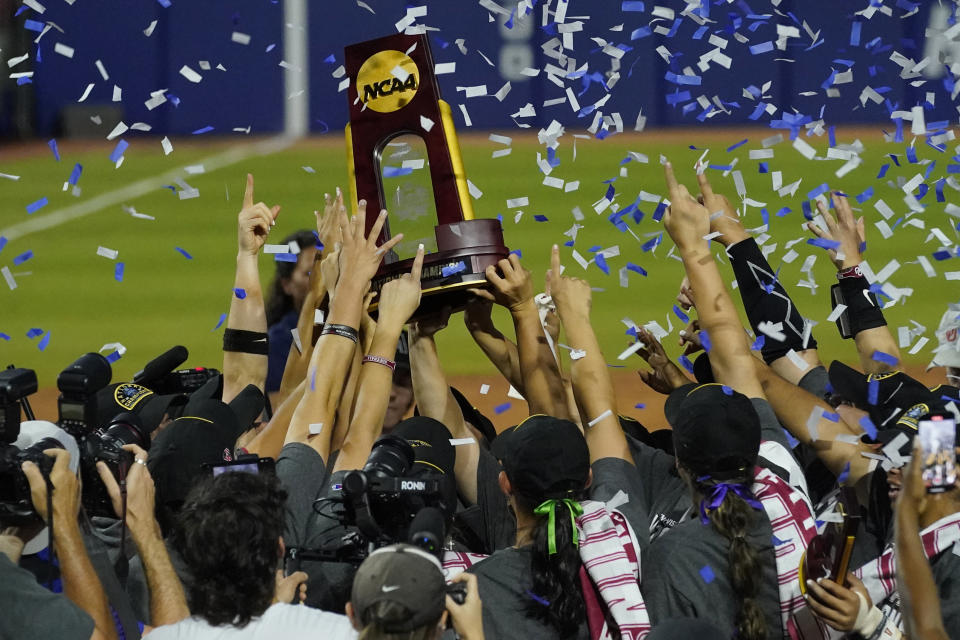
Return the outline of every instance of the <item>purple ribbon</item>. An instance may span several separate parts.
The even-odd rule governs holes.
[[[721,482],[714,485],[711,493],[709,497],[701,501],[699,510],[701,522],[705,525],[709,524],[709,519],[707,515],[707,510],[712,510],[720,507],[727,495],[731,491],[741,498],[754,509],[763,510],[763,506],[756,498],[748,487],[741,483],[731,483]]]

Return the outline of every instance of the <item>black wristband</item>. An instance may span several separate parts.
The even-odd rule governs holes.
[[[854,336],[861,331],[888,325],[876,296],[870,289],[869,283],[865,277],[847,277],[840,280],[837,285],[842,296],[842,302],[848,307],[845,311],[849,319],[851,336]]]
[[[267,333],[228,328],[224,330],[223,341],[223,351],[228,352],[237,352],[261,355],[268,355],[269,349],[268,337]]]
[[[320,336],[331,334],[350,339],[355,343],[359,343],[359,336],[357,330],[347,325],[333,324],[328,323],[324,325]]]

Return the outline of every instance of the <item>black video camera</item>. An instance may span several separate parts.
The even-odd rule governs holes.
[[[39,522],[39,518],[33,506],[29,484],[21,468],[23,462],[30,461],[36,464],[43,476],[47,477],[53,468],[54,460],[43,453],[46,449],[65,448],[63,444],[54,438],[47,437],[22,450],[10,443],[0,443],[0,522],[5,526],[15,526]]]
[[[220,375],[219,371],[211,368],[197,367],[174,370],[188,359],[189,353],[185,346],[178,345],[169,349],[146,364],[143,369],[135,374],[133,382],[149,389],[160,395],[184,394],[188,395],[199,389],[211,379]]]
[[[0,443],[10,443],[15,442],[19,434],[20,427],[21,407],[26,397],[36,392],[38,387],[36,374],[33,370],[13,367],[7,369],[0,371]]]
[[[135,413],[126,412],[117,415],[106,428],[98,430],[84,438],[80,444],[81,474],[83,484],[82,503],[89,516],[116,517],[110,497],[96,467],[97,462],[104,462],[118,482],[123,482],[135,460],[133,454],[121,447],[128,444],[136,444],[145,450],[149,449],[151,440],[140,419]]]
[[[93,431],[97,428],[97,417],[96,394],[110,383],[112,376],[112,368],[106,358],[99,354],[90,352],[80,357],[60,373],[57,380],[57,386],[61,393],[58,400],[59,423],[62,428],[79,441]]]

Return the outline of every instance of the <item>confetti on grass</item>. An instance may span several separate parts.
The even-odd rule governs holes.
[[[48,204],[48,197],[44,197],[40,199],[27,205],[26,210],[28,214],[32,214],[44,207]]]
[[[218,322],[212,330],[212,331],[216,331],[218,329],[223,325],[227,318],[227,313],[222,313],[219,318]]]
[[[179,247],[175,247],[175,250],[178,252],[184,257],[189,260],[193,259],[192,255],[185,250]]]

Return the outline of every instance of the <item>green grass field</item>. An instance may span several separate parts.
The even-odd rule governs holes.
[[[541,287],[551,245],[569,240],[562,234],[574,224],[573,209],[579,207],[585,218],[575,246],[589,260],[591,247],[619,246],[620,256],[607,259],[612,272],[606,276],[593,264],[585,271],[563,250],[569,273],[587,277],[595,288],[593,319],[609,362],[627,345],[621,318],[681,325],[670,309],[682,275],[680,262],[667,255],[673,245],[667,237],[655,251],[643,252],[641,243],[663,228],[651,218],[655,205],[644,202],[645,219],[630,226],[640,240],[618,230],[592,207],[608,190],[603,181],[615,177],[616,203],[625,208],[643,191],[666,194],[658,155],[669,156],[688,185],[696,185],[692,166],[703,151],[688,149],[689,142],[709,149],[713,164],[727,164],[738,157],[749,197],[768,204],[774,250],[769,259],[805,315],[821,324],[814,331],[825,357],[854,358],[852,344],[841,345],[835,328],[826,322],[833,269],[824,250],[807,244],[800,205],[806,193],[824,182],[855,195],[872,185],[877,193],[862,209],[867,219],[868,261],[876,272],[894,258],[903,265],[889,281],[899,287],[912,287],[916,293],[885,313],[893,330],[914,320],[926,326],[930,344],[906,362],[925,365],[936,342],[932,333],[947,303],[957,299],[958,288],[942,276],[952,264],[933,261],[939,276],[929,279],[915,260],[940,248],[937,240],[925,241],[932,226],[955,238],[952,220],[930,192],[926,197],[927,211],[915,217],[927,228],[898,225],[892,238],[885,241],[873,224],[881,218],[871,204],[881,197],[899,214],[907,211],[900,188],[891,188],[885,181],[922,172],[921,166],[892,167],[884,181],[875,178],[888,153],[904,153],[903,145],[883,144],[879,131],[856,132],[867,146],[863,165],[840,180],[832,175],[843,161],[807,161],[787,141],[775,146],[770,168],[783,172],[784,185],[803,178],[795,196],[781,200],[771,188],[771,175],[758,173],[758,161],[748,160],[748,150],[760,148],[760,139],[773,134],[769,129],[746,132],[705,128],[664,135],[655,133],[577,141],[575,161],[571,135],[561,137],[560,164],[551,175],[580,182],[579,189],[568,193],[542,185],[535,152],[546,152],[533,137],[515,138],[511,155],[493,159],[490,152],[503,147],[479,137],[462,142],[468,176],[484,193],[475,203],[477,216],[503,215],[507,245],[519,250]],[[77,356],[111,342],[122,342],[129,351],[114,367],[114,380],[128,378],[149,359],[173,344],[185,344],[192,354],[188,364],[220,367],[221,330],[212,330],[230,302],[236,245],[235,222],[246,172],[255,174],[257,200],[284,205],[270,243],[296,229],[310,226],[324,193],[347,180],[342,140],[328,136],[198,175],[182,175],[201,195],[184,201],[162,186],[123,203],[157,220],[134,219],[117,203],[87,216],[11,240],[0,254],[0,266],[10,266],[19,286],[13,291],[0,281],[0,331],[12,337],[0,343],[0,363],[36,368],[42,386],[53,385],[57,373]],[[0,179],[3,230],[181,166],[195,164],[233,144],[248,144],[246,140],[220,140],[204,146],[196,140],[174,140],[175,151],[165,158],[156,139],[135,141],[118,170],[107,158],[113,145],[61,144],[62,162],[56,162],[42,141],[37,149],[0,155],[0,172],[22,176],[19,181]],[[439,341],[445,366],[453,375],[491,372],[457,317]],[[806,255],[816,255],[817,293],[796,286]],[[60,190],[75,162],[84,165],[79,199]],[[629,274],[629,287],[621,288],[618,272],[628,261],[642,266],[650,275]],[[736,198],[733,179],[710,170],[715,189]],[[49,346],[42,353],[26,334],[31,327],[50,332]],[[525,196],[530,199],[518,223],[506,200]],[[647,154],[651,163],[620,163],[630,151]],[[50,204],[28,217],[25,206],[45,196]],[[260,261],[265,288],[274,269],[268,255]],[[96,255],[98,245],[119,251],[116,262]],[[789,264],[781,263],[789,240],[800,255]],[[751,208],[746,222],[749,227],[761,225],[759,209]],[[923,144],[916,144],[921,160],[940,155]],[[126,264],[122,283],[113,278],[117,260]],[[808,140],[825,156],[826,136]],[[34,257],[15,267],[13,258],[29,250]],[[927,182],[931,184],[945,172],[942,159]],[[725,149],[746,136],[751,141],[728,154]],[[839,130],[837,141],[851,143],[855,135]],[[793,212],[779,219],[772,214],[787,205]],[[181,247],[194,257],[188,260],[174,249]],[[536,222],[534,215],[546,215],[548,222]]]

